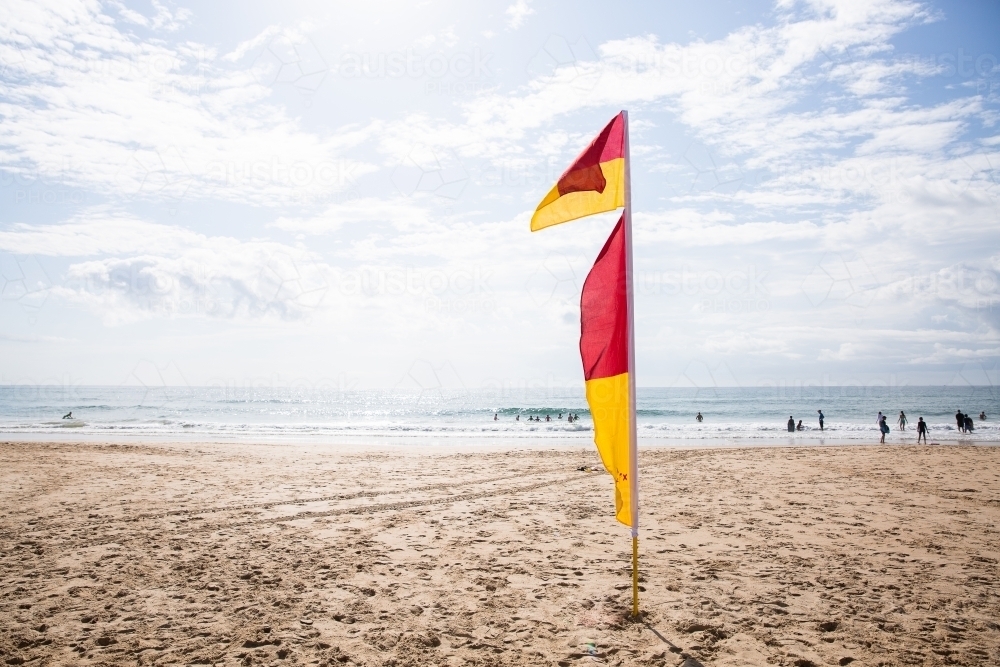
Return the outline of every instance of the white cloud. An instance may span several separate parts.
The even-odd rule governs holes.
[[[508,17],[508,26],[514,30],[522,26],[527,16],[536,13],[529,5],[529,0],[517,0],[514,4],[508,6],[505,12]]]
[[[776,337],[765,332],[755,332],[755,333],[727,331],[723,333],[711,335],[705,342],[703,348],[707,353],[726,355],[767,355],[780,356],[786,358],[801,358],[802,354],[790,351],[790,341],[788,337]]]
[[[285,34],[287,31],[278,25],[269,25],[252,38],[241,42],[230,52],[221,57],[225,61],[235,63],[242,59],[250,52],[266,44],[278,35]],[[297,33],[292,36],[298,37]]]
[[[654,213],[636,213],[634,217],[636,228],[635,234],[638,242],[644,243],[665,242],[679,247],[744,245],[782,241],[797,242],[819,239],[824,232],[815,222],[805,221],[786,222],[772,221],[735,221],[733,215],[716,210],[703,214],[693,209],[677,209],[668,212]]]
[[[897,274],[897,279],[883,288],[886,298],[926,307],[931,306],[952,305],[973,311],[992,312],[1000,302],[1000,271],[998,265],[1000,256],[994,256],[989,263],[960,262],[928,273],[910,274]],[[994,321],[1000,324],[1000,317],[993,316]]]
[[[0,232],[0,250],[19,254],[76,258],[106,256],[70,263],[64,280],[50,290],[53,296],[86,306],[112,325],[156,317],[182,317],[300,319],[314,313],[327,299],[333,269],[310,252],[271,241],[242,241],[231,237],[209,236],[174,226],[153,223],[125,215],[96,210],[64,224],[48,225],[16,224],[11,231]]]
[[[859,154],[934,152],[954,141],[965,128],[965,121],[981,113],[981,105],[971,98],[927,107],[915,107],[898,95],[900,78],[931,75],[936,69],[911,58],[892,59],[889,39],[910,25],[930,19],[921,6],[912,2],[839,3],[787,11],[775,26],[751,25],[713,42],[662,45],[654,35],[604,42],[595,60],[574,58],[512,93],[486,92],[465,104],[465,123],[447,123],[417,114],[388,124],[378,138],[381,149],[398,157],[415,143],[451,148],[465,155],[497,160],[532,160],[532,154],[524,154],[524,142],[535,141],[540,149],[552,141],[554,121],[591,108],[633,107],[671,110],[718,154],[739,161],[746,169],[766,169],[785,174],[798,174],[819,156],[835,161],[852,148]],[[830,99],[822,99],[820,107],[800,111],[801,102],[814,98],[824,83],[832,87]],[[588,136],[564,145],[572,153]],[[831,66],[831,57],[848,62]]]
[[[449,26],[439,33],[428,33],[416,39],[415,44],[422,49],[426,49],[438,44],[446,48],[452,48],[460,41],[455,31],[453,26]]]
[[[178,227],[150,223],[126,214],[102,209],[92,209],[62,224],[50,225],[14,224],[9,231],[0,231],[0,249],[14,254],[65,257],[86,257],[100,255],[118,255],[132,253],[162,252],[175,256],[191,245],[200,243],[205,237],[198,233]]]
[[[287,231],[316,235],[333,233],[346,225],[357,224],[384,223],[402,231],[427,224],[429,220],[429,213],[427,209],[416,204],[415,200],[399,198],[392,200],[386,200],[374,198],[363,198],[329,206],[321,214],[304,218],[279,217],[271,226]]]
[[[0,28],[0,57],[16,49],[24,76],[0,79],[1,144],[0,167],[17,174],[36,174],[118,199],[207,198],[274,205],[292,198],[306,202],[324,199],[345,189],[376,166],[348,157],[346,151],[367,138],[356,130],[320,136],[304,131],[277,105],[266,103],[279,79],[268,79],[276,64],[258,59],[246,70],[223,69],[213,50],[189,44],[173,46],[161,41],[142,41],[107,22],[96,5],[84,4],[65,8],[39,4],[31,14],[11,13]],[[232,61],[270,40],[296,33],[269,28],[227,56]],[[301,85],[305,72],[289,85]]]
[[[910,364],[915,366],[961,362],[976,361],[984,359],[1000,357],[1000,346],[976,348],[962,347],[950,347],[940,343],[933,343],[933,352],[925,356],[919,356],[909,360]],[[980,382],[988,378],[975,378]],[[980,344],[985,343],[989,345],[989,341],[981,341]]]
[[[157,0],[152,0],[152,5],[155,10],[155,15],[150,17],[127,7],[123,3],[117,2],[111,3],[118,8],[119,15],[127,22],[156,30],[176,31],[191,19],[193,13],[185,8],[180,8],[173,12]]]
[[[267,242],[238,242],[233,239],[205,238],[198,247],[192,247],[174,257],[140,255],[124,258],[108,258],[77,263],[70,266],[65,284],[52,290],[55,295],[88,307],[100,315],[106,324],[117,325],[142,319],[184,317],[297,320],[307,317],[322,305],[329,292],[330,269],[298,249]]]

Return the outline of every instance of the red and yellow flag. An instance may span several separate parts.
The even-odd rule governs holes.
[[[586,395],[594,424],[594,440],[604,465],[613,478],[615,485],[616,519],[637,531],[637,524],[632,505],[633,473],[632,458],[634,450],[629,351],[630,347],[627,242],[629,220],[625,211],[600,253],[584,284],[581,300],[581,329],[580,348],[586,384]],[[624,111],[615,116],[566,171],[538,206],[531,219],[531,231],[626,206],[628,198],[627,169],[627,115]]]
[[[619,113],[602,131],[598,136],[578,157],[560,178],[538,206],[531,219],[531,230],[534,231],[589,215],[613,210],[625,206],[625,122],[624,113]]]
[[[597,258],[584,283],[581,299],[581,327],[580,350],[584,371],[587,398],[594,424],[594,439],[603,463],[615,482],[616,519],[624,524],[632,526],[630,494],[630,434],[628,302],[626,288],[626,250],[623,214]]]
[[[628,113],[622,110],[573,163],[539,205],[531,219],[532,231],[625,206],[623,214],[603,247],[585,281],[581,297],[581,326],[580,351],[584,369],[586,394],[594,425],[594,440],[604,465],[615,481],[616,520],[632,528],[632,564],[633,618],[639,616],[638,531],[638,463],[635,427],[633,339],[631,272],[631,201],[628,156]]]

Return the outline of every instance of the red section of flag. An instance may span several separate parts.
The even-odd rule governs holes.
[[[591,191],[603,192],[606,185],[606,180],[600,167],[600,163],[624,157],[624,117],[620,113],[606,126],[598,136],[580,155],[559,179],[557,185],[560,196],[574,192]]]
[[[628,316],[627,309],[624,213],[597,258],[584,283],[581,299],[581,329],[580,350],[586,380],[610,377],[628,372]]]

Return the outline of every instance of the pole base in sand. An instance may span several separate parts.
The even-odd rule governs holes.
[[[638,537],[633,535],[632,542],[632,589],[633,595],[632,614],[633,618],[638,618],[639,614],[639,600],[638,596],[639,590],[638,586],[639,582],[638,565]]]

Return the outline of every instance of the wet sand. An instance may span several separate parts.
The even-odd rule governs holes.
[[[0,443],[0,664],[441,665],[884,665],[1000,665],[1000,448],[966,446],[655,449],[642,452],[641,622],[630,621],[629,530],[613,521],[610,478],[581,468],[599,465],[592,448],[488,448],[466,453],[452,448],[357,449],[311,445]]]

